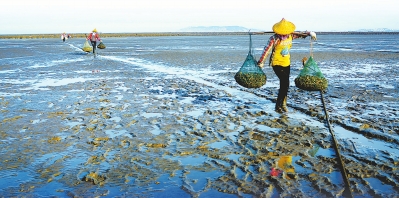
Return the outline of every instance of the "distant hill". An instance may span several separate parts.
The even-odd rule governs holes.
[[[386,28],[381,28],[377,29],[361,29],[357,31],[359,32],[399,32],[399,30],[390,29]]]
[[[197,26],[195,27],[189,27],[181,29],[178,31],[185,32],[247,32],[251,30],[252,31],[258,31],[239,26]]]
[[[247,31],[256,32],[261,32],[265,30],[254,29],[250,29],[245,27],[239,26],[195,26],[193,27],[188,27],[178,30],[178,32],[249,32]],[[377,32],[382,33],[386,32],[388,33],[395,32],[395,33],[399,32],[399,30],[390,29],[386,28],[380,28],[376,29],[361,29],[354,31],[347,31],[350,32],[361,32],[359,33],[366,32]],[[344,31],[325,31],[326,32],[335,32],[340,33]],[[323,31],[319,31],[319,32],[323,32]]]

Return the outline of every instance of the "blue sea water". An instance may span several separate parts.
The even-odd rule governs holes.
[[[235,64],[234,60],[241,60],[248,50],[249,40],[249,36],[172,36],[168,37],[136,37],[114,38],[103,38],[103,42],[107,46],[106,50],[98,50],[99,55],[104,55],[134,57],[144,57],[146,61],[158,60],[157,54],[163,52],[175,52],[180,56],[179,58],[187,60],[187,66],[190,66],[190,60],[195,60],[195,57],[189,56],[191,51],[202,56],[201,58],[206,57],[205,62],[209,61],[218,62],[220,53],[225,57],[240,57],[237,59],[227,59],[231,61],[221,63],[221,66],[225,66]],[[318,41],[311,44],[310,39],[299,39],[294,41],[292,53],[299,52],[309,53],[312,48],[314,54],[317,58],[317,53],[328,52],[334,53],[341,52],[353,53],[358,52],[376,52],[399,53],[399,35],[395,34],[350,34],[346,35],[332,34],[325,35],[323,34],[318,36]],[[58,39],[17,39],[13,40],[5,39],[0,39],[0,52],[1,64],[18,63],[18,59],[23,59],[31,62],[49,60],[56,60],[61,57],[65,58],[72,55],[83,54],[79,48],[83,47],[84,39],[78,38],[72,38],[63,43]],[[263,48],[267,43],[269,35],[254,35],[253,38],[253,47],[255,56],[259,57]],[[68,49],[68,45],[75,48]]]
[[[350,34],[348,35],[323,35],[319,36],[319,40],[315,48],[315,51],[331,51],[340,50],[344,51],[349,50],[353,51],[376,52],[384,52],[399,53],[399,34]]]

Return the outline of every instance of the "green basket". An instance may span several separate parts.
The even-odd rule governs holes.
[[[102,43],[104,42],[100,42],[97,47],[97,48],[101,49],[105,49],[107,47]]]
[[[251,34],[249,34],[250,36],[250,40],[249,51],[247,56],[243,64],[240,69],[235,75],[234,77],[236,82],[240,85],[247,88],[258,88],[266,84],[266,79],[267,79],[266,75],[263,71],[257,64],[257,62],[252,52],[252,41]]]
[[[322,91],[326,90],[328,86],[328,82],[327,80],[322,73],[314,60],[312,56],[311,55],[305,64],[304,67],[300,72],[296,79],[295,80],[295,84],[298,88],[309,91]]]

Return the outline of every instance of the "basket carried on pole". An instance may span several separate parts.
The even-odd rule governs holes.
[[[88,52],[90,52],[94,49],[92,47],[87,40],[86,40],[82,48],[83,51]]]
[[[263,71],[257,64],[257,62],[252,52],[252,41],[251,34],[249,34],[250,38],[249,52],[243,64],[240,69],[235,75],[234,77],[236,82],[240,85],[247,88],[258,88],[266,84],[266,75]]]
[[[326,90],[328,86],[328,82],[327,80],[321,72],[315,61],[314,61],[312,56],[310,56],[308,60],[304,64],[304,66],[295,80],[295,84],[298,88],[309,91],[322,91]]]

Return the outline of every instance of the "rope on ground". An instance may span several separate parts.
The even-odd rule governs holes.
[[[328,111],[327,113],[326,106],[324,100],[323,91],[320,91],[321,97],[321,99],[326,117],[326,120],[328,124],[329,130],[332,136],[334,148],[336,152],[337,156],[337,157],[341,171],[342,176],[346,187],[345,186],[345,191],[343,192],[343,196],[353,198],[352,192],[350,186],[350,185],[346,171],[346,169],[340,153],[336,139],[329,121]]]
[[[332,137],[333,141],[334,148],[336,152],[337,157],[341,171],[341,174],[343,178],[345,185],[345,189],[343,193],[343,196],[351,198],[353,198],[352,192],[350,187],[350,183],[347,175],[345,165],[342,159],[336,139],[329,121],[329,116],[326,107],[322,90],[320,90],[321,100],[325,114],[328,127]],[[314,40],[310,39],[310,56],[313,57],[313,41]]]
[[[313,57],[313,41],[314,40],[310,39],[310,56]]]

